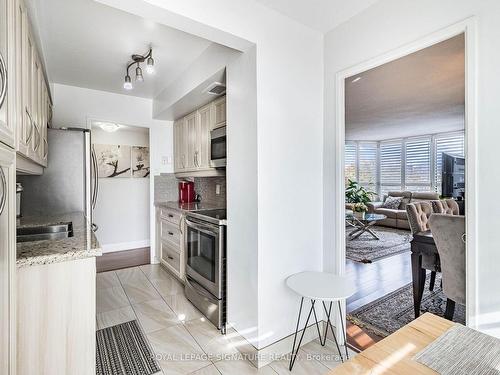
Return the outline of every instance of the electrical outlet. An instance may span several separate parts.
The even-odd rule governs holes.
[[[215,187],[215,193],[216,195],[220,195],[221,186],[220,184],[216,184]]]

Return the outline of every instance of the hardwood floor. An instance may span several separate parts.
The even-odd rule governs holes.
[[[141,265],[150,264],[150,247],[143,248],[135,249],[106,253],[101,256],[96,258],[96,268],[98,273],[108,271],[126,268],[139,266]]]
[[[406,252],[371,263],[363,263],[347,260],[346,267],[346,273],[355,283],[357,292],[347,300],[347,311],[348,313],[381,297],[411,282],[412,281],[411,270],[411,252]],[[355,348],[359,350],[364,350],[381,339],[380,337],[369,333],[359,327],[348,322],[347,329],[348,343]]]

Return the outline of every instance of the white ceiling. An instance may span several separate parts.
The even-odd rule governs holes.
[[[346,140],[380,140],[460,130],[464,129],[465,95],[465,76],[464,39],[463,34],[378,67],[346,79]],[[362,79],[352,82],[358,77]]]
[[[52,82],[148,98],[152,98],[157,94],[170,82],[183,72],[211,43],[207,40],[161,25],[98,3],[92,0],[29,0],[35,3],[37,16],[35,21],[40,29],[40,37],[45,56],[49,79]],[[143,68],[145,82],[134,84],[134,90],[126,91],[123,87],[125,69],[132,53],[144,54],[152,44],[156,70],[155,76],[147,75]],[[131,74],[133,82],[136,74]]]
[[[255,0],[258,2],[283,14],[309,27],[325,33],[357,14],[361,12],[379,0],[376,0],[279,0]]]

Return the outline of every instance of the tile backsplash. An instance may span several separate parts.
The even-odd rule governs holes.
[[[154,176],[154,198],[155,202],[178,201],[178,181],[174,174],[170,173],[171,174],[163,174]]]
[[[201,201],[219,206],[226,206],[226,177],[194,177],[195,190],[201,197]],[[220,193],[218,196],[216,193],[216,185],[220,185]]]
[[[226,207],[226,177],[196,177],[188,179],[194,181],[196,193],[201,196],[201,201],[221,207]],[[180,180],[176,178],[174,174],[162,174],[154,176],[154,198],[156,202],[174,201],[178,201],[178,183]],[[220,194],[216,195],[216,186],[220,185]]]

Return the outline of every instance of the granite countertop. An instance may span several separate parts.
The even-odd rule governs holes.
[[[180,203],[176,201],[168,201],[164,202],[160,201],[158,202],[154,202],[155,207],[164,207],[177,210],[184,211],[194,211],[205,210],[225,208],[218,205],[207,202]]]
[[[58,240],[48,240],[28,242],[22,242],[17,244],[17,267],[48,264],[73,260],[97,256],[102,255],[101,247],[93,231],[91,226],[83,212],[75,212],[67,214],[17,218],[17,227],[19,228],[72,222],[74,236]]]

